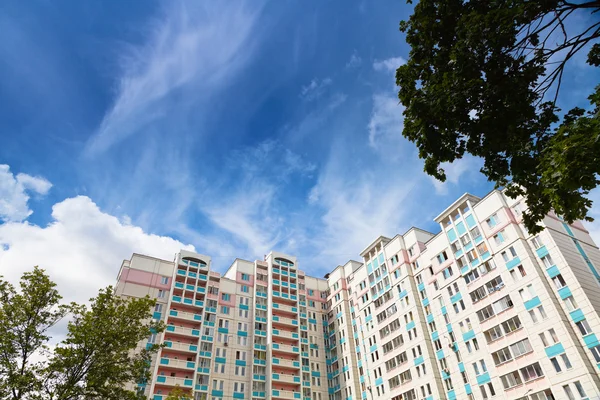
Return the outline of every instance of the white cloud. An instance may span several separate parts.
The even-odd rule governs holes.
[[[406,63],[406,60],[402,57],[394,57],[389,59],[381,60],[375,60],[373,64],[374,70],[379,71],[391,72],[396,71],[397,68]]]
[[[44,178],[31,176],[23,173],[20,173],[15,176],[10,170],[9,166],[0,164],[0,220],[5,221],[23,221],[33,213],[28,207],[29,196],[27,192],[42,195],[46,195],[52,186],[52,184]]]
[[[319,81],[319,80],[315,78],[309,84],[302,87],[300,93],[300,98],[305,100],[310,101],[320,98],[324,93],[327,87],[331,85],[333,81],[331,78],[325,78]]]
[[[151,31],[151,38],[145,46],[133,49],[123,62],[124,73],[120,80],[114,104],[105,116],[97,132],[89,141],[86,149],[88,154],[101,153],[128,136],[144,131],[149,124],[175,109],[190,106],[184,103],[201,97],[208,99],[231,81],[232,74],[243,66],[253,51],[252,33],[261,8],[253,2],[252,10],[243,2],[229,1],[225,3],[203,2],[199,3],[170,2],[162,20],[157,22]],[[171,96],[174,91],[191,90],[192,96]]]
[[[346,64],[346,68],[353,68],[357,67],[362,64],[362,59],[358,54],[356,50],[354,50],[354,51],[348,62]]]
[[[192,246],[186,245],[169,237],[155,235],[144,232],[141,228],[122,222],[116,217],[103,212],[98,207],[89,197],[81,196],[67,199],[54,205],[52,211],[53,220],[46,228],[24,222],[10,222],[0,226],[0,269],[5,278],[15,284],[24,271],[29,271],[36,265],[46,270],[57,284],[65,301],[74,301],[83,302],[94,296],[100,288],[110,285],[114,285],[123,259],[129,259],[134,252],[171,260],[176,252],[182,248],[193,250]]]
[[[373,106],[370,120],[368,126],[368,140],[369,144],[372,148],[379,149],[387,147],[392,142],[398,143],[401,138],[403,126],[403,117],[402,113],[404,109],[397,99],[386,94],[375,94],[373,97]]]
[[[444,195],[448,194],[450,184],[451,185],[457,185],[462,178],[469,176],[473,176],[473,174],[480,175],[479,171],[483,165],[482,159],[467,155],[461,159],[457,160],[452,163],[443,163],[439,166],[445,171],[446,177],[446,181],[442,182],[431,176],[429,178],[434,186],[437,194],[440,195]]]

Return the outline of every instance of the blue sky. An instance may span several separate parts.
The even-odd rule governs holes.
[[[83,296],[96,285],[113,282],[121,261],[135,251],[168,258],[182,245],[213,257],[216,269],[223,270],[237,257],[256,260],[272,249],[297,255],[302,269],[318,276],[359,254],[376,236],[402,233],[412,226],[438,231],[432,219],[464,191],[484,196],[492,187],[478,172],[479,161],[468,158],[448,167],[448,182],[442,185],[425,175],[413,145],[402,139],[402,109],[396,99],[393,73],[410,51],[397,24],[411,14],[411,6],[396,0],[365,1],[169,2],[132,1],[122,2],[73,1],[64,3],[33,1],[4,1],[0,6],[0,115],[2,138],[0,149],[0,190],[9,201],[0,206],[0,268],[15,274],[37,263],[56,273],[63,284],[94,279],[94,284],[79,286]],[[588,71],[581,64],[569,82],[572,93],[589,90]]]

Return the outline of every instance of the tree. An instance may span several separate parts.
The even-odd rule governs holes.
[[[191,400],[192,398],[189,393],[189,392],[184,391],[179,385],[176,385],[174,389],[170,391],[170,392],[166,399],[164,400]]]
[[[116,295],[112,287],[101,290],[96,298],[90,299],[90,305],[62,304],[56,285],[41,269],[35,267],[33,272],[25,273],[21,280],[19,293],[8,281],[0,280],[0,398],[10,400],[22,400],[145,399],[142,394],[125,388],[127,383],[148,381],[150,374],[148,367],[152,354],[158,350],[158,346],[136,350],[137,345],[153,333],[162,331],[164,325],[151,321],[151,310],[155,302],[149,298],[137,299],[123,299]],[[66,338],[51,349],[47,343],[51,340],[47,331],[68,315],[70,319],[66,329]]]
[[[483,159],[482,173],[498,187],[506,187],[508,196],[526,195],[529,209],[524,215],[525,226],[533,233],[542,229],[537,223],[552,209],[569,223],[578,219],[593,220],[587,214],[592,202],[585,196],[600,183],[600,85],[590,96],[590,110],[574,108],[561,117],[557,106],[566,65],[578,52],[589,47],[587,64],[600,67],[600,20],[592,16],[600,10],[600,0],[575,3],[560,0],[419,0],[410,19],[399,24],[411,49],[408,62],[397,69],[396,78],[399,99],[405,107],[403,135],[417,145],[427,173],[444,182],[445,174],[441,164],[458,160],[468,153]]]

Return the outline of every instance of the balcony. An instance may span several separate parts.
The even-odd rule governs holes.
[[[296,354],[299,353],[299,347],[286,344],[273,343],[272,346],[272,350],[275,352],[280,351],[278,352],[292,353]]]
[[[163,366],[167,366],[174,369],[193,370],[195,369],[195,363],[194,361],[190,361],[180,360],[163,357],[160,360],[160,365]]]
[[[189,321],[193,321],[197,322],[201,321],[201,315],[199,314],[188,312],[176,310],[169,310],[169,314],[168,314],[170,319],[176,319]]]
[[[298,361],[286,359],[282,359],[274,357],[272,359],[272,364],[275,365],[282,367],[295,368],[300,368],[300,362]]]
[[[176,386],[178,385],[182,387],[188,388],[192,388],[193,386],[193,379],[179,378],[178,377],[162,376],[158,375],[156,379],[156,382],[163,385],[170,386]]]
[[[286,311],[292,313],[297,314],[298,310],[297,307],[291,306],[286,304],[274,303],[273,303],[272,307],[277,310],[280,311]]]
[[[169,341],[165,341],[164,343],[166,347],[167,348],[171,350],[181,351],[182,352],[197,353],[198,351],[198,346],[194,344],[181,343]]]
[[[190,306],[200,307],[204,307],[204,302],[201,300],[199,300],[187,297],[182,297],[177,295],[173,295],[172,297],[172,301],[173,303],[182,304]]]
[[[272,320],[274,324],[281,324],[291,326],[298,326],[298,320],[290,318],[284,317],[274,316],[273,315]]]
[[[299,392],[283,390],[272,390],[272,398],[289,399],[291,400],[296,399],[300,399],[301,397],[301,393]]]
[[[200,331],[199,329],[195,329],[170,325],[168,325],[165,332],[177,335],[186,336],[196,337],[196,338],[200,336]]]
[[[301,382],[300,376],[293,375],[287,374],[273,373],[272,376],[274,382],[283,382],[295,384],[300,384]]]
[[[299,336],[298,333],[293,332],[289,331],[281,330],[277,329],[273,329],[272,331],[273,335],[282,337],[287,338],[298,339]]]

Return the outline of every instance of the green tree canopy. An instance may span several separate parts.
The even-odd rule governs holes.
[[[583,49],[588,49],[587,64],[600,66],[600,12],[600,1],[569,2],[560,0],[419,0],[409,20],[399,23],[411,48],[408,62],[398,68],[396,75],[399,99],[405,107],[403,135],[417,145],[427,173],[444,182],[445,176],[441,163],[456,161],[468,153],[483,159],[482,173],[498,187],[506,187],[510,196],[526,194],[529,208],[523,218],[530,232],[536,232],[541,228],[536,224],[552,209],[570,223],[578,219],[593,220],[586,214],[592,203],[586,195],[600,183],[600,85],[589,91],[589,110],[574,108],[562,116],[557,104],[567,63]]]
[[[189,391],[186,391],[182,389],[178,384],[173,390],[171,390],[169,394],[165,400],[191,400],[192,398],[190,395]]]
[[[152,353],[157,351],[158,347],[136,349],[139,342],[164,328],[162,324],[153,322],[151,318],[151,310],[155,302],[149,298],[137,299],[124,299],[116,295],[111,287],[101,290],[88,306],[75,304],[61,304],[61,297],[56,288],[56,284],[37,266],[33,271],[22,275],[19,291],[6,280],[0,279],[0,398],[8,400],[79,400],[102,399],[123,400],[144,399],[143,394],[125,388],[127,383],[142,382],[150,378],[148,368]],[[69,318],[65,339],[52,348],[48,345],[50,338],[47,331],[68,316]]]

